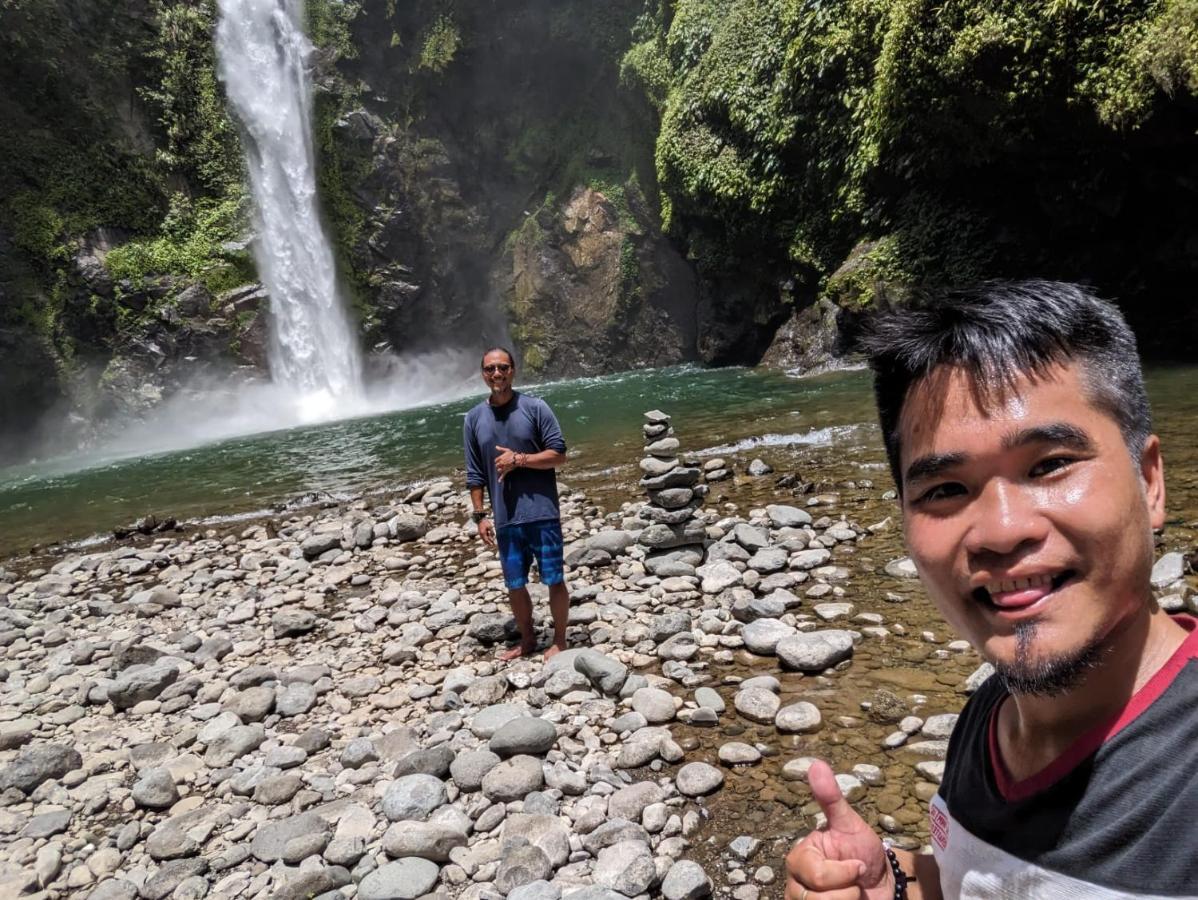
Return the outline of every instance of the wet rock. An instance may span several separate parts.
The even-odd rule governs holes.
[[[773,723],[778,712],[781,702],[775,694],[759,687],[739,690],[733,699],[734,707],[740,714],[754,722],[765,723]]]
[[[746,624],[742,632],[742,636],[746,649],[755,654],[774,656],[779,642],[796,634],[796,629],[776,619],[760,618]]]
[[[812,523],[812,517],[807,511],[790,505],[771,504],[766,506],[766,512],[772,525],[776,528],[799,528]]]
[[[722,713],[725,709],[725,704],[720,694],[713,689],[708,687],[700,687],[695,692],[695,701],[701,707],[706,707],[711,709],[717,713]]]
[[[728,766],[757,764],[761,759],[761,754],[756,748],[741,742],[728,742],[719,747],[718,756],[721,762]]]
[[[918,578],[918,572],[913,561],[909,558],[905,557],[900,559],[894,560],[886,564],[884,570],[886,574],[894,578],[911,579]]]
[[[779,731],[785,733],[808,733],[819,729],[822,717],[820,711],[813,703],[803,701],[782,708],[777,713],[774,724]]]

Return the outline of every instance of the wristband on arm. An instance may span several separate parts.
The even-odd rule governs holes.
[[[895,882],[894,900],[908,900],[907,885],[915,879],[908,876],[903,870],[893,849],[888,844],[884,844],[884,850]]]

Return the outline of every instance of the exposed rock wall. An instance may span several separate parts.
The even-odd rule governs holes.
[[[527,371],[554,376],[589,375],[625,368],[668,365],[695,359],[695,282],[688,266],[676,249],[654,231],[639,205],[622,213],[601,191],[579,186],[561,207],[545,206],[530,216],[516,234],[501,262],[500,277],[507,277],[504,294],[512,332]]]

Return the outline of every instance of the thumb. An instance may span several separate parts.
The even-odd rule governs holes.
[[[829,765],[821,760],[817,760],[812,763],[808,772],[808,782],[814,796],[826,816],[829,830],[855,832],[864,824],[862,819],[852,808],[844,797]]]
[[[495,448],[498,453],[510,452],[509,448],[504,447],[497,444]]]

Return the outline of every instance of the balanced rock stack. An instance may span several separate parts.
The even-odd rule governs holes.
[[[650,552],[644,564],[650,573],[664,577],[694,573],[694,568],[703,562],[706,533],[705,523],[697,516],[697,511],[707,491],[706,485],[701,484],[702,474],[697,466],[681,460],[678,454],[680,445],[670,424],[671,417],[657,409],[644,413],[645,456],[639,464],[644,476],[640,483],[647,490],[648,502],[639,515],[649,523],[641,532],[639,543]]]

